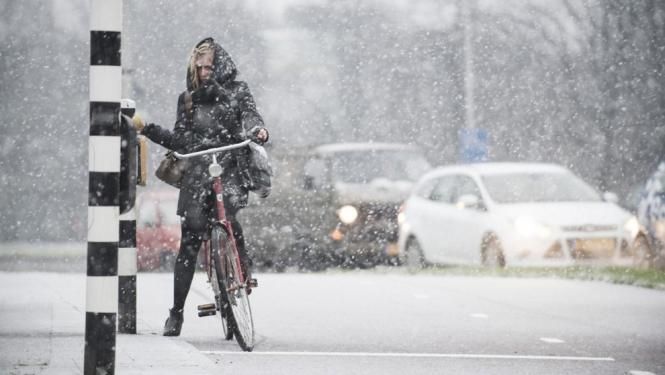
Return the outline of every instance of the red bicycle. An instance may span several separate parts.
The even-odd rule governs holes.
[[[218,153],[248,146],[251,140],[246,140],[240,143],[187,154],[172,153],[177,159],[185,159],[206,155],[212,155],[212,161],[208,168],[212,181],[212,189],[215,195],[216,209],[216,216],[210,232],[209,240],[204,242],[207,276],[214,292],[215,304],[198,305],[199,317],[213,315],[219,310],[221,317],[225,339],[230,340],[235,336],[237,342],[244,351],[252,351],[254,344],[254,328],[249,296],[252,288],[258,286],[255,279],[248,280],[244,274],[232,229],[231,224],[226,218],[223,200],[223,185],[221,177],[223,170],[217,159]]]

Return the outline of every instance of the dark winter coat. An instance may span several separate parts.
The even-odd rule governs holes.
[[[147,124],[142,133],[154,142],[181,153],[188,153],[240,142],[259,128],[264,126],[262,118],[257,112],[254,100],[246,83],[241,81],[236,81],[237,69],[229,54],[210,38],[200,41],[197,46],[207,41],[212,42],[214,49],[212,81],[203,84],[194,90],[191,75],[188,68],[187,79],[187,90],[178,97],[176,124],[172,132],[154,124]],[[209,202],[210,180],[208,169],[211,159],[210,155],[189,159],[189,167],[184,175],[178,203],[178,214],[186,217],[194,211],[198,213]],[[246,206],[248,197],[247,158],[248,148],[244,148],[219,154],[218,161],[223,167],[224,200],[225,206],[233,210]],[[187,112],[185,103],[187,94],[191,94],[191,113]]]

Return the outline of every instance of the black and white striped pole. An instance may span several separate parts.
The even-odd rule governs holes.
[[[120,141],[121,60],[122,0],[90,0],[90,85],[89,174],[88,231],[84,371],[84,375],[103,374],[115,374],[116,318],[118,307],[118,271],[119,215]]]

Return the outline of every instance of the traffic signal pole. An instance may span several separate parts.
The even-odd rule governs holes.
[[[121,140],[120,163],[120,182],[119,205],[120,218],[119,227],[118,278],[118,333],[136,334],[137,257],[136,240],[136,218],[135,211],[136,189],[138,174],[138,142],[137,135],[132,123],[132,118],[135,111],[135,104],[133,100],[124,99],[120,102],[122,115],[120,124]]]

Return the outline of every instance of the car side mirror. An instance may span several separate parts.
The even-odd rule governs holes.
[[[612,192],[606,192],[604,193],[603,194],[603,199],[608,202],[617,204],[619,201],[618,195]]]
[[[471,209],[480,210],[485,209],[480,199],[476,195],[470,194],[464,194],[458,198],[457,203],[456,201],[456,206],[461,209]]]

